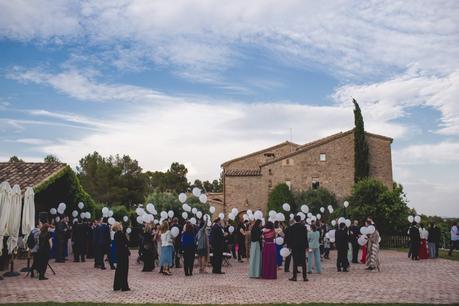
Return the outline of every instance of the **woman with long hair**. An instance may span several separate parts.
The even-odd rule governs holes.
[[[195,235],[193,230],[193,226],[190,222],[186,222],[184,233],[183,232],[181,239],[181,249],[183,250],[184,260],[184,266],[185,276],[192,276],[194,261],[195,257],[196,245]]]
[[[160,227],[161,239],[161,247],[160,262],[160,266],[162,269],[162,273],[169,276],[172,275],[170,268],[173,264],[173,257],[172,259],[174,249],[173,244],[173,238],[171,232],[169,228],[169,223],[164,220]]]
[[[250,254],[249,261],[249,278],[260,278],[262,265],[261,260],[261,249],[262,237],[261,220],[257,219],[252,227],[250,236],[251,236]]]
[[[124,291],[129,291],[130,289],[128,283],[128,276],[129,260],[130,252],[128,246],[128,241],[122,227],[121,223],[115,222],[112,227],[112,230],[115,232],[114,237],[114,242],[116,245],[116,252],[117,262],[115,274],[113,287],[115,291],[119,290]]]
[[[264,241],[262,253],[262,278],[267,279],[276,279],[277,277],[276,249],[275,242],[274,242],[276,234],[274,228],[274,224],[271,222],[267,222],[265,227],[263,230],[263,239]]]
[[[152,231],[152,227],[150,224],[146,224],[144,228],[143,238],[142,242],[143,246],[143,252],[142,257],[144,265],[142,271],[143,272],[149,272],[153,271],[154,267],[155,254],[156,252],[153,239]]]
[[[52,240],[51,236],[49,232],[49,226],[47,222],[41,226],[40,231],[39,237],[38,258],[38,263],[37,268],[39,275],[39,280],[48,280],[45,276],[50,256],[50,252],[52,247]]]
[[[209,251],[209,244],[207,230],[207,226],[206,222],[203,218],[200,222],[200,225],[199,230],[197,234],[197,248],[199,267],[199,273],[203,273],[203,274],[207,273],[206,270],[206,265],[208,257]]]

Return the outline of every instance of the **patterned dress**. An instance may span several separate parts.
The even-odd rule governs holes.
[[[369,235],[368,244],[368,249],[367,266],[373,269],[378,269],[376,270],[380,271],[379,249],[380,236],[378,231],[376,230],[373,234]]]

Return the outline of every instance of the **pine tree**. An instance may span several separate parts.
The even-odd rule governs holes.
[[[354,131],[355,147],[355,183],[369,176],[369,160],[368,162],[369,154],[369,150],[368,145],[365,138],[365,134],[364,123],[361,111],[359,105],[355,99],[352,99],[355,107],[354,111],[355,125]]]

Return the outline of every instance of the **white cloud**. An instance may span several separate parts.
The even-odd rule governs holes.
[[[172,2],[140,0],[136,1],[92,1],[88,2],[34,1],[1,1],[0,6],[0,37],[24,40],[56,40],[60,43],[68,42],[91,46],[118,53],[118,58],[114,64],[119,67],[130,67],[130,62],[139,67],[139,58],[161,65],[169,65],[182,76],[204,80],[235,64],[243,55],[239,48],[243,46],[256,46],[278,55],[278,59],[306,68],[316,64],[333,73],[355,78],[381,76],[394,69],[404,69],[410,64],[418,64],[426,71],[448,73],[458,68],[459,36],[457,29],[457,19],[459,7],[455,1],[419,1],[415,2],[395,1],[380,4],[357,1],[331,2],[303,1],[233,1],[224,3],[207,0]],[[111,55],[107,62],[113,60]]]
[[[338,88],[334,96],[336,100],[342,103],[349,103],[350,96],[355,97],[365,111],[367,118],[366,122],[379,121],[387,121],[404,117],[408,113],[407,108],[416,106],[427,107],[431,107],[441,112],[442,116],[436,133],[447,135],[459,135],[459,105],[457,98],[459,95],[459,69],[452,72],[444,76],[433,76],[420,71],[414,67],[406,72],[406,73],[388,80],[375,83],[360,85],[346,85]]]
[[[447,164],[453,162],[459,162],[459,142],[444,142],[429,144],[411,145],[393,152],[395,164],[401,165],[408,164],[406,165],[439,164]]]

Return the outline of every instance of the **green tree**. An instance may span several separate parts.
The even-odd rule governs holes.
[[[148,180],[148,188],[149,192],[177,192],[175,193],[186,192],[189,188],[189,184],[187,180],[186,175],[188,171],[186,167],[182,164],[174,162],[169,169],[165,172],[157,171],[153,172],[149,171],[146,172],[146,176]]]
[[[407,218],[411,211],[407,204],[407,200],[402,186],[395,182],[391,191],[381,182],[377,180],[367,178],[360,181],[354,185],[351,197],[349,199],[350,205],[347,210],[349,217],[358,220],[363,221],[368,217],[372,217],[378,227],[379,231],[385,234],[400,234],[405,235],[407,226]]]
[[[368,177],[369,175],[369,163],[368,159],[369,151],[368,145],[365,138],[365,133],[363,117],[359,105],[354,98],[353,101],[355,107],[354,111],[355,127],[354,131],[355,147],[355,182]]]
[[[279,212],[283,211],[282,206],[282,204],[286,203],[290,204],[291,208],[292,211],[296,210],[296,206],[294,200],[293,195],[286,183],[281,183],[274,187],[272,191],[269,193],[268,202],[268,209],[271,210],[279,211]]]
[[[330,205],[334,208],[337,208],[337,203],[336,196],[325,188],[321,187],[316,189],[311,188],[305,191],[298,192],[294,193],[294,198],[297,205],[307,204],[311,212],[311,213],[315,214],[319,213],[324,214],[320,212],[320,208],[323,207],[327,210],[328,205]]]
[[[44,162],[47,163],[58,163],[61,161],[54,155],[50,154],[48,155],[44,158]]]
[[[216,179],[212,181],[212,192],[223,192],[223,183],[222,179],[216,180]]]
[[[78,176],[85,190],[92,195],[97,202],[106,203],[109,205],[117,205],[122,204],[128,207],[134,204],[143,202],[147,191],[147,178],[138,164],[138,162],[125,155],[121,157],[118,155],[105,158],[100,155],[95,151],[93,154],[89,154],[80,160],[78,169]]]
[[[11,156],[9,160],[10,163],[20,162],[24,162],[25,161],[21,159],[16,156]]]

